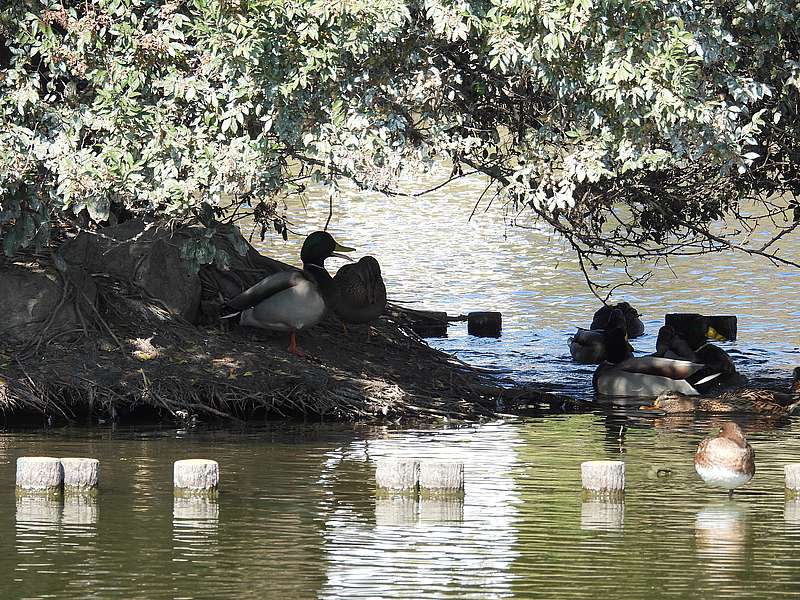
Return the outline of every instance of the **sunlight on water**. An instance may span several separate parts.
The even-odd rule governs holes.
[[[605,415],[584,415],[433,429],[304,424],[215,431],[77,429],[24,433],[0,432],[0,541],[0,598],[204,599],[489,598],[596,599],[797,597],[800,592],[800,502],[784,496],[782,465],[800,461],[800,418],[742,423],[756,452],[757,474],[731,501],[725,493],[706,488],[693,471],[692,458],[699,440],[722,422],[718,419],[642,417],[631,410]],[[459,315],[474,310],[502,310],[505,327],[501,339],[471,338],[462,323],[451,326],[448,337],[430,342],[477,365],[492,366],[519,379],[546,382],[587,398],[594,366],[575,365],[565,343],[575,326],[587,326],[599,303],[589,293],[564,243],[519,217],[526,229],[511,227],[500,209],[467,218],[482,188],[480,181],[467,180],[420,199],[389,199],[353,192],[341,200],[330,229],[340,241],[379,258],[391,300]],[[716,255],[660,267],[647,287],[627,289],[620,295],[642,311],[649,332],[635,346],[649,353],[666,311],[739,315],[740,340],[726,345],[740,370],[750,375],[787,377],[798,360],[799,276],[745,256]],[[15,458],[26,455],[95,456],[102,460],[101,488],[96,498],[45,499],[13,496]],[[382,456],[463,461],[466,481],[464,499],[415,499],[375,496],[374,465]],[[219,499],[174,499],[171,462],[191,457],[210,457],[220,462],[222,484]],[[624,498],[609,503],[581,496],[580,461],[601,458],[624,459],[628,486]],[[328,200],[313,196],[293,227],[303,235],[325,225]],[[263,252],[297,265],[301,235],[286,243],[271,235],[259,247]]]
[[[639,598],[797,597],[799,581],[800,502],[784,497],[782,464],[800,459],[800,419],[742,423],[756,452],[756,478],[730,500],[724,492],[706,487],[693,472],[692,459],[698,441],[720,421],[594,415],[590,414],[440,429],[395,430],[389,427],[293,426],[188,433],[80,430],[34,434],[5,434],[0,481],[8,492],[0,496],[0,538],[7,541],[0,563],[2,598],[352,598]],[[13,464],[16,456],[46,451],[56,455],[99,455],[103,461],[101,487],[96,499],[13,498]],[[438,499],[375,496],[375,461],[385,457],[463,461],[465,468],[464,498]],[[173,499],[171,461],[188,456],[214,456],[222,468],[219,499]],[[622,499],[604,501],[581,495],[580,462],[591,457],[625,460],[627,489]],[[150,479],[142,478],[135,456],[148,455]]]
[[[573,364],[566,343],[577,326],[587,327],[600,302],[590,294],[567,243],[527,220],[527,213],[506,216],[501,206],[478,211],[471,221],[468,217],[485,186],[475,176],[450,185],[421,198],[390,198],[349,189],[334,211],[330,231],[345,244],[357,247],[357,255],[374,254],[380,261],[390,300],[429,310],[443,310],[455,315],[475,310],[502,311],[504,332],[499,340],[467,336],[465,323],[451,325],[446,339],[430,340],[433,345],[456,354],[469,363],[501,369],[518,379],[556,384],[562,390],[584,397],[590,396],[592,367]],[[796,325],[800,319],[800,272],[775,267],[763,260],[739,254],[722,254],[673,260],[670,265],[659,265],[647,286],[621,288],[613,298],[628,300],[642,313],[647,335],[634,341],[637,349],[646,354],[654,351],[656,334],[667,312],[693,312],[738,315],[739,340],[725,345],[740,371],[749,376],[790,377],[790,368],[800,363],[800,336]],[[299,215],[292,228],[300,234],[285,242],[273,233],[257,246],[261,252],[299,265],[299,249],[306,234],[323,227],[328,216],[327,195],[313,193],[304,205],[290,206],[291,215]],[[408,182],[407,191],[418,191],[444,180],[442,176]],[[783,251],[800,250],[799,240],[789,240]],[[605,278],[622,281],[622,271],[612,269]],[[333,272],[342,264],[337,259],[330,259],[328,267]]]

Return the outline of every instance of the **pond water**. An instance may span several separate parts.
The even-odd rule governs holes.
[[[800,461],[800,418],[743,423],[756,452],[757,474],[753,482],[729,500],[724,493],[707,488],[693,472],[692,458],[698,442],[719,420],[643,417],[631,409],[611,412],[427,429],[309,424],[222,430],[76,429],[0,433],[0,598],[507,598],[738,598],[797,597],[800,592],[800,504],[784,497],[782,465]],[[561,390],[590,398],[592,368],[572,364],[565,341],[575,326],[587,326],[599,302],[589,294],[570,254],[546,230],[511,228],[500,210],[467,218],[483,186],[471,180],[420,199],[380,201],[366,194],[348,194],[334,215],[331,230],[340,241],[380,258],[391,299],[420,308],[462,313],[472,310],[500,310],[505,328],[499,340],[468,337],[463,324],[451,326],[449,336],[430,342],[474,364],[493,368],[516,379],[545,382]],[[798,363],[799,274],[742,256],[723,255],[677,262],[658,271],[646,288],[628,288],[617,298],[630,300],[643,314],[649,333],[634,343],[640,352],[650,352],[666,311],[738,315],[740,339],[725,345],[744,374],[787,378]],[[377,458],[401,456],[465,462],[464,500],[416,501],[375,498],[374,471]],[[57,502],[14,497],[15,458],[26,455],[90,456],[102,459],[101,488],[95,499],[67,497]],[[190,457],[214,458],[220,462],[223,483],[217,501],[174,500],[172,486],[172,461]],[[597,502],[581,497],[579,474],[581,460],[619,457],[626,462],[628,487],[623,502]],[[327,217],[327,199],[313,195],[292,227],[303,234],[322,227]],[[296,264],[302,237],[285,242],[268,237],[261,250]]]
[[[238,431],[63,430],[59,432],[2,434],[0,440],[0,530],[0,596],[6,598],[285,598],[719,598],[797,597],[800,592],[800,503],[784,498],[782,464],[800,458],[799,420],[777,425],[755,421],[745,427],[756,452],[758,475],[730,501],[726,493],[706,488],[693,472],[692,458],[697,442],[714,423],[677,419],[626,420],[622,417],[587,414],[447,429],[397,430],[376,427],[288,426]],[[14,458],[23,454],[85,455],[102,457],[101,488],[96,499],[67,497],[60,502],[13,497]],[[403,456],[465,462],[464,500],[401,500],[374,496],[374,469],[377,458]],[[173,500],[171,461],[192,456],[212,456],[220,462],[222,489],[217,501]],[[581,497],[579,462],[586,458],[622,458],[627,464],[627,491],[622,501],[601,502]]]

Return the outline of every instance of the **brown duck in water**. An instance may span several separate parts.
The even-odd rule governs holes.
[[[796,367],[793,371],[793,381],[789,391],[783,392],[774,390],[751,388],[743,388],[723,393],[713,398],[700,397],[694,398],[672,391],[665,392],[659,395],[652,405],[640,407],[646,410],[658,410],[668,414],[686,414],[696,412],[727,413],[744,413],[780,416],[793,414],[800,404],[800,367]]]
[[[336,290],[337,298],[333,306],[334,311],[343,323],[360,324],[372,321],[380,316],[384,312],[387,299],[385,286],[378,261],[373,256],[364,256],[358,262],[342,266],[337,272],[333,279]]]
[[[692,397],[672,391],[667,391],[659,395],[654,401],[652,405],[640,407],[644,410],[657,410],[667,414],[690,414],[695,412],[757,414],[775,416],[791,415],[800,404],[800,398],[793,404],[784,406],[768,399],[763,399],[756,396],[751,397],[746,394],[739,394],[732,392],[709,398],[703,397]],[[748,390],[754,392],[768,392],[768,390]]]
[[[753,448],[748,444],[740,427],[735,422],[727,422],[722,425],[719,435],[715,437],[707,437],[700,442],[694,460],[695,469],[699,476],[709,485],[729,490],[729,496],[733,495],[733,490],[749,482],[755,473],[754,454]]]

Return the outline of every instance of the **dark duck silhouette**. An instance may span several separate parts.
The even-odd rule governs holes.
[[[634,339],[643,335],[645,330],[644,325],[637,310],[628,303],[623,301],[616,304],[608,304],[603,306],[595,312],[590,328],[592,330],[603,329],[607,329],[611,321],[614,311],[620,311],[624,317],[626,333],[629,339]]]
[[[725,350],[707,341],[707,338],[722,341],[726,340],[710,326],[693,328],[690,330],[698,333],[684,337],[677,333],[673,327],[666,325],[660,328],[656,344],[656,352],[654,356],[684,360],[704,364],[713,370],[725,376],[736,375],[735,366],[731,358]]]
[[[342,266],[333,278],[335,286],[336,299],[332,309],[344,324],[359,324],[368,323],[376,319],[384,312],[387,299],[385,286],[378,261],[373,256],[364,256],[357,262]]]
[[[607,360],[596,369],[593,379],[593,387],[598,393],[608,396],[654,397],[666,391],[675,391],[685,395],[697,395],[706,390],[720,374],[703,364],[685,360],[655,356],[631,357],[628,343],[623,330],[619,328],[609,330],[606,341],[607,347]]]
[[[348,256],[339,253],[354,250],[337,243],[328,232],[316,231],[309,235],[303,243],[300,255],[303,266],[302,270],[293,269],[272,274],[225,303],[226,307],[236,312],[228,314],[224,318],[240,315],[239,321],[241,325],[273,330],[290,332],[289,352],[301,356],[305,354],[297,347],[296,332],[315,325],[321,320],[327,309],[332,307],[339,302],[336,283],[324,266],[325,259],[333,256],[351,260]]]
[[[628,344],[627,323],[623,311],[616,309],[608,312],[607,317],[602,320],[603,327],[588,329],[578,328],[577,332],[568,339],[571,357],[577,362],[587,364],[598,364],[607,360],[609,347],[613,348],[617,351],[625,351],[625,356],[617,356],[616,362],[631,355],[633,348]],[[625,339],[625,344],[615,348],[613,339],[621,336]],[[595,319],[593,325],[597,324]]]

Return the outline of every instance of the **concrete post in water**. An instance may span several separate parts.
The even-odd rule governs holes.
[[[59,459],[50,457],[18,457],[16,465],[16,485],[18,493],[61,494],[63,487],[64,473],[63,468]]]
[[[81,458],[69,457],[60,459],[62,465],[64,476],[64,492],[81,493],[89,492],[96,489],[98,485],[100,467],[99,460],[91,458]]]
[[[694,313],[669,313],[665,315],[665,324],[673,327],[678,334],[684,337],[691,338],[695,336],[701,337],[705,337],[710,326],[720,335],[730,341],[736,340],[737,336],[737,316],[725,315],[707,316]]]
[[[437,495],[444,494],[448,495],[455,494],[463,494],[464,488],[464,467],[463,463],[448,462],[435,462],[427,461],[420,464],[419,481],[420,490],[424,493]]]
[[[784,466],[785,482],[785,487],[786,493],[792,496],[800,497],[800,463],[794,463],[792,464],[788,464]]]
[[[596,461],[588,461],[581,463],[581,470],[582,486],[584,490],[592,494],[609,495],[615,495],[624,493],[625,483],[625,463],[622,461],[598,460]]]
[[[203,495],[216,493],[219,481],[219,467],[217,461],[206,459],[186,459],[175,461],[174,466],[174,483],[175,493],[181,495]]]
[[[481,337],[500,337],[502,329],[502,314],[499,312],[470,312],[468,315],[468,334]]]
[[[415,311],[408,311],[411,318],[410,327],[416,334],[423,338],[440,337],[447,337],[448,324],[449,324],[447,313],[438,311]]]
[[[388,458],[378,460],[375,476],[377,489],[398,492],[408,492],[415,493],[418,488],[420,466],[419,461]]]

